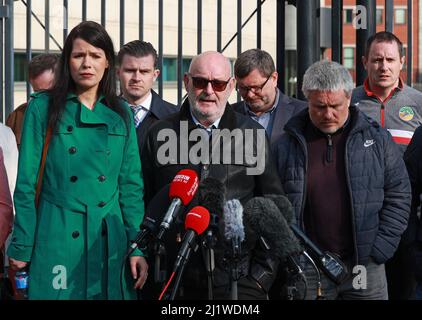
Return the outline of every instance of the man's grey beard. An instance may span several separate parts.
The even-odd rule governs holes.
[[[190,106],[190,109],[193,114],[196,118],[198,120],[201,122],[204,121],[208,122],[213,123],[220,117],[223,116],[216,113],[217,114],[211,114],[208,112],[202,112],[197,104],[195,97],[188,94],[188,98]]]

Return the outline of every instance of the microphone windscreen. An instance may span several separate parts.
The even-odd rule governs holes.
[[[208,227],[210,219],[210,215],[208,210],[205,208],[201,206],[196,206],[190,210],[186,216],[185,221],[185,229],[187,230],[191,230],[195,231],[197,235],[199,235],[203,233]]]
[[[198,188],[198,184],[199,182],[197,173],[193,170],[189,169],[183,169],[177,173],[170,185],[170,188],[168,196],[172,199],[177,198],[181,199],[184,206],[190,203],[196,192]]]
[[[201,181],[198,191],[198,201],[200,205],[208,209],[211,214],[216,215],[221,218],[223,217],[223,210],[225,202],[225,188],[224,184],[220,181],[212,177],[208,177]]]
[[[296,219],[293,207],[287,197],[283,195],[273,194],[268,194],[270,195],[265,195],[265,197],[271,199],[275,204],[283,215],[289,225],[294,224],[296,224]]]
[[[233,199],[227,202],[224,207],[224,234],[226,239],[229,240],[237,238],[242,242],[245,238],[245,234],[243,222],[243,208],[239,200]]]
[[[168,197],[170,186],[170,184],[167,184],[157,193],[155,195],[151,200],[148,205],[145,212],[144,219],[142,223],[142,226],[147,228],[153,232],[155,232],[155,230],[158,226],[162,220],[167,210],[170,205],[172,200]]]
[[[291,255],[297,254],[303,251],[299,242],[291,230],[286,220],[272,200],[261,197],[256,197],[249,200],[244,207],[244,217],[245,225],[247,225],[260,236],[267,240],[275,255],[280,258],[284,259]]]

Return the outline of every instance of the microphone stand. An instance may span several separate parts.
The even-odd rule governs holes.
[[[165,256],[166,252],[164,245],[159,241],[156,241],[154,245],[154,253],[155,261],[154,266],[155,264],[154,273],[154,282],[157,283],[162,283],[165,281],[166,277],[167,268],[166,267],[162,269],[161,266],[161,256]]]
[[[231,300],[238,300],[238,285],[239,273],[238,262],[240,261],[241,251],[241,246],[240,242],[239,237],[236,236],[231,240],[233,256],[231,266]]]
[[[179,268],[179,270],[174,270],[175,273],[176,271],[176,277],[175,282],[170,295],[169,300],[173,301],[175,298],[175,296],[179,288],[181,279],[186,265],[191,253],[192,249],[190,246],[189,246],[187,250],[186,258],[184,259],[183,260]],[[195,252],[198,247],[198,245],[196,245],[194,250]]]
[[[317,276],[317,293],[316,300],[323,300],[325,299],[323,295],[322,294],[322,286],[321,275],[319,269],[316,265],[314,261],[306,251],[303,251],[303,253],[311,263],[313,267],[316,272]]]
[[[205,252],[203,252],[203,254],[205,258],[205,265],[207,269],[207,274],[208,294],[208,300],[213,300],[213,272],[215,268],[214,251],[213,246],[214,248],[215,242],[213,234],[212,229],[208,229],[207,233],[203,242],[203,247],[205,248]]]

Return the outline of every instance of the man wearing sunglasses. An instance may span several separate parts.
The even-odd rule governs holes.
[[[266,51],[258,49],[250,49],[240,54],[235,63],[234,72],[237,83],[236,88],[244,100],[233,105],[234,110],[250,117],[261,124],[266,130],[266,132],[272,146],[284,132],[283,127],[291,117],[303,109],[307,107],[306,102],[291,98],[281,92],[277,87],[278,73],[276,72],[274,62],[271,56]]]
[[[156,194],[168,184],[181,169],[191,169],[197,172],[201,184],[207,177],[217,179],[225,187],[225,191],[221,190],[221,196],[228,200],[237,199],[244,205],[251,197],[283,193],[270,152],[269,144],[263,127],[248,117],[233,111],[227,101],[234,88],[234,80],[231,75],[230,61],[219,52],[208,51],[193,58],[188,72],[183,78],[188,97],[183,103],[179,112],[157,122],[147,134],[145,146],[141,155],[144,184],[144,200],[147,207]],[[178,298],[183,299],[207,299],[211,288],[213,299],[230,299],[230,275],[225,268],[227,264],[224,259],[223,238],[215,244],[215,269],[213,273],[213,286],[208,289],[205,257],[207,256],[202,245],[189,259],[184,273]],[[258,237],[254,237],[258,243],[253,242],[253,249],[248,244],[242,245],[245,255],[252,258],[240,261],[242,271],[238,284],[238,299],[266,299],[269,288],[272,284],[277,268],[277,264],[272,251],[262,247]],[[176,223],[167,232],[165,241],[167,268],[167,280],[177,254],[179,245],[176,239],[180,239],[184,232],[184,227]],[[239,161],[238,154],[239,149],[252,148],[266,159],[262,173],[248,174],[251,164],[244,158]],[[204,152],[214,155],[215,146],[223,151],[217,158],[217,162],[212,156],[212,161],[204,162],[194,156],[198,153],[197,142],[190,139],[193,133],[197,133],[209,142],[209,132],[212,142]],[[231,143],[232,139],[213,139],[222,131],[242,133],[245,138],[241,145]],[[186,149],[180,147],[169,163],[162,163],[161,159],[163,146],[181,146],[186,144]],[[247,139],[245,132],[251,132],[262,137],[262,149],[255,148],[259,144],[255,138]],[[177,140],[169,142],[165,136],[168,132],[177,134]],[[222,160],[226,149],[232,157],[229,162]],[[250,268],[244,264],[245,260],[258,267]],[[212,214],[217,214],[216,208],[208,208]],[[255,270],[250,274],[249,270]]]

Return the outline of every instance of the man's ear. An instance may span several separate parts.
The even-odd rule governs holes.
[[[188,91],[189,77],[187,73],[185,73],[184,76],[183,80],[184,82],[185,90]]]
[[[156,69],[154,70],[153,81],[157,81],[155,80],[159,77],[160,73],[160,70],[158,69]]]
[[[400,70],[402,70],[405,62],[405,56],[402,56],[400,59],[400,63],[401,65]]]
[[[366,57],[364,56],[362,56],[362,60],[361,58],[362,62],[363,65],[365,70],[367,70],[367,65],[368,61]]]

